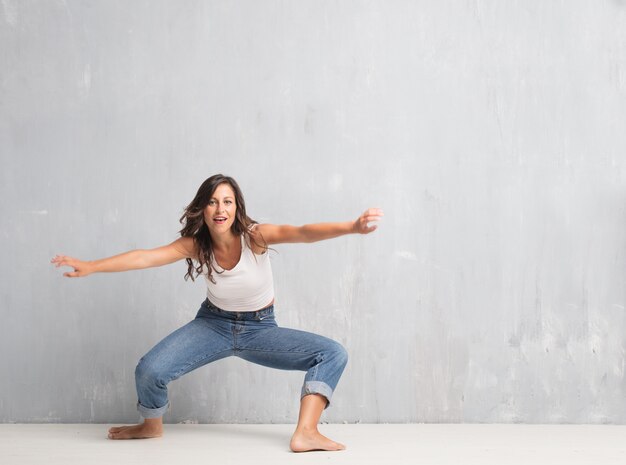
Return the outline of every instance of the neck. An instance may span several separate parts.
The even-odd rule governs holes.
[[[213,249],[216,249],[222,251],[228,251],[239,246],[239,242],[240,240],[239,236],[235,236],[231,231],[227,231],[229,232],[219,235],[215,235],[211,234],[212,245]]]

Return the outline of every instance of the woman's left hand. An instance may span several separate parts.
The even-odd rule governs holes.
[[[372,222],[376,222],[380,220],[384,214],[381,208],[370,208],[363,213],[354,223],[354,232],[361,234],[368,234],[376,230],[378,226],[375,224],[369,227],[368,223]]]

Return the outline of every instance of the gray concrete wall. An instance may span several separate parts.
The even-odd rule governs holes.
[[[184,282],[185,262],[161,268],[68,280],[48,262],[57,252],[88,260],[161,245],[176,239],[181,212],[205,177],[220,172],[234,176],[243,188],[251,216],[261,222],[298,224],[355,219],[366,207],[382,207],[387,215],[375,235],[349,236],[321,243],[277,246],[274,261],[278,323],[334,337],[348,348],[351,358],[325,422],[473,422],[626,423],[625,335],[626,219],[626,1],[136,1],[2,1],[0,8],[0,188],[1,224],[0,422],[136,422],[134,369],[139,358],[167,334],[193,318],[205,294],[204,282]],[[198,370],[170,384],[172,407],[166,422],[295,422],[303,372],[279,372],[229,358]]]

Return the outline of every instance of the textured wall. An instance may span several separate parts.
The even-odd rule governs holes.
[[[176,239],[181,212],[205,178],[219,171],[234,176],[243,188],[251,216],[261,222],[298,224],[356,218],[368,206],[384,207],[386,216],[377,233],[365,237],[349,236],[314,244],[282,245],[273,257],[278,323],[335,337],[347,347],[352,358],[324,420],[332,422],[626,422],[625,335],[626,213],[626,2],[622,1],[149,1],[2,1],[0,5],[0,254],[3,263],[0,279],[0,422],[106,422],[137,421],[133,372],[138,359],[163,337],[192,318],[204,297],[204,282],[184,282],[184,261],[163,268],[69,279],[48,263],[56,252],[90,260],[137,248],[152,248]],[[172,407],[166,422],[295,422],[303,373],[274,371],[229,358],[198,370],[170,384]]]

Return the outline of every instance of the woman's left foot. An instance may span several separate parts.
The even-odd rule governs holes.
[[[333,441],[319,433],[319,431],[316,430],[312,431],[296,431],[292,437],[290,444],[290,447],[293,452],[301,452],[321,450],[322,451],[333,451],[344,450],[346,447],[342,444]]]

